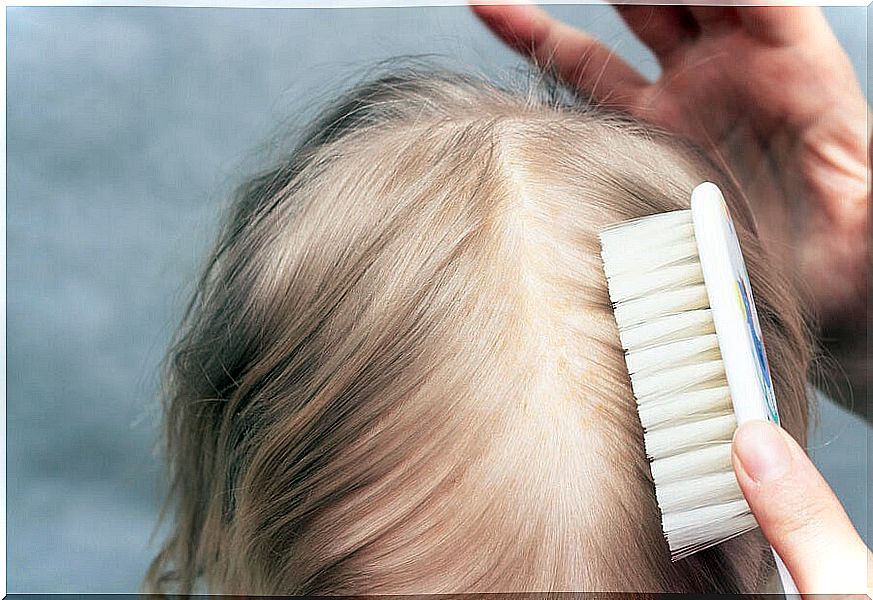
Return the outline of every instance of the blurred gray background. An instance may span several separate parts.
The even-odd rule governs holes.
[[[8,592],[135,592],[157,544],[149,541],[163,490],[155,447],[157,417],[157,366],[230,189],[285,132],[303,123],[316,107],[380,60],[401,55],[437,54],[445,65],[495,75],[522,62],[494,40],[464,7],[394,9],[7,8],[7,236]],[[868,541],[867,469],[869,429],[840,409],[825,402],[812,446],[814,455]],[[650,76],[657,73],[656,63],[606,6],[557,6],[551,12],[601,37]],[[866,8],[829,8],[825,12],[852,59],[866,89]]]

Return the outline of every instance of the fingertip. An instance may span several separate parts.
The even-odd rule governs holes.
[[[494,15],[500,11],[500,5],[484,0],[468,0],[468,4],[473,12],[479,17],[483,19],[493,18]]]
[[[754,419],[740,424],[734,432],[732,441],[734,450],[738,447],[749,448],[757,444],[761,435],[778,435],[785,444],[787,445],[792,456],[795,456],[799,452],[806,456],[806,453],[792,434],[780,425],[768,420],[758,419]]]
[[[531,3],[518,0],[468,0],[468,3],[475,14],[481,18],[492,21],[510,22],[520,16],[528,16],[538,14],[539,9]]]
[[[505,43],[517,51],[530,56],[543,36],[544,26],[547,22],[547,14],[541,9],[529,3],[493,0],[470,0],[473,12],[491,31]]]
[[[761,484],[777,480],[785,475],[790,468],[792,460],[792,454],[782,434],[778,425],[762,420],[755,420],[744,423],[736,431],[733,438],[733,452],[747,475],[755,482]]]

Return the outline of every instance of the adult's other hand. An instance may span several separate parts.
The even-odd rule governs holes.
[[[616,10],[639,39],[651,49],[663,69],[657,81],[649,81],[593,36],[558,21],[536,6],[517,4],[476,4],[472,9],[504,42],[594,98],[597,102],[691,139],[713,154],[735,177],[755,210],[763,238],[796,276],[799,292],[805,295],[823,325],[859,333],[866,317],[868,248],[868,107],[850,63],[819,9],[812,7],[729,7],[616,5]]]

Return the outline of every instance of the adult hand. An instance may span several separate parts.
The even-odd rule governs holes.
[[[796,275],[797,285],[825,326],[850,326],[853,334],[863,323],[867,298],[868,222],[868,107],[850,63],[819,9],[812,7],[725,7],[616,5],[616,10],[637,37],[653,51],[663,69],[659,78],[652,83],[590,35],[559,22],[534,5],[474,5],[475,13],[505,42],[603,104],[693,140],[709,152],[736,177],[756,213],[762,237]]]
[[[804,594],[873,594],[873,556],[853,527],[837,498],[799,445],[780,427],[764,421],[751,421],[740,426],[734,436],[732,460],[739,484],[766,538],[784,561],[800,592]]]

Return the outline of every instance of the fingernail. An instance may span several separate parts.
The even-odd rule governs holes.
[[[781,477],[788,471],[791,460],[790,451],[777,425],[764,421],[749,421],[738,428],[734,435],[733,449],[745,472],[754,480],[759,483],[764,483],[775,480]]]

